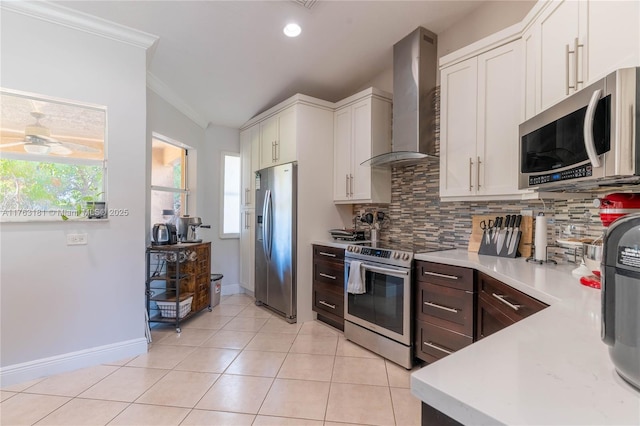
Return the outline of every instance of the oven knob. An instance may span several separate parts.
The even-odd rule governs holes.
[[[407,260],[409,259],[409,254],[405,253],[402,255],[402,259],[406,261]]]
[[[354,248],[353,246],[353,251],[356,253],[360,253],[361,250],[359,246],[355,246]]]
[[[395,252],[393,254],[393,258],[395,259],[399,259],[400,256],[399,253]]]
[[[353,247],[352,246],[348,246],[347,249],[348,252],[352,252],[353,251]]]

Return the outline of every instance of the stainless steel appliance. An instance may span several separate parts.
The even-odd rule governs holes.
[[[423,27],[419,27],[393,46],[393,99],[392,152],[381,154],[362,163],[373,166],[416,163],[427,158],[436,158],[436,104],[435,100],[437,73],[438,75],[437,35]]]
[[[259,170],[256,179],[256,204],[261,209],[256,215],[255,276],[255,292],[256,304],[266,306],[292,323],[296,321],[296,281],[297,173],[297,162]]]
[[[627,215],[614,221],[607,230],[604,241],[604,254],[602,262],[603,277],[602,286],[602,339],[609,347],[609,354],[620,376],[640,390],[640,213]]]
[[[152,233],[152,240],[154,245],[164,245],[177,244],[177,236],[176,227],[172,224],[168,224],[158,223],[153,226]]]
[[[408,369],[413,366],[412,330],[411,325],[411,291],[413,252],[353,245],[348,245],[345,254],[345,320],[344,335],[348,339]],[[349,291],[348,281],[354,264],[360,267],[352,273],[361,273],[363,286],[361,294],[354,294]]]
[[[178,219],[178,234],[180,242],[189,243],[198,243],[202,242],[202,239],[198,238],[196,232],[197,228],[209,228],[209,225],[203,225],[200,217],[185,215]]]
[[[592,84],[521,124],[519,128],[520,144],[520,164],[519,189],[535,188],[546,191],[577,191],[618,184],[634,184],[640,182],[640,122],[638,118],[640,102],[640,68],[628,68],[619,70]]]

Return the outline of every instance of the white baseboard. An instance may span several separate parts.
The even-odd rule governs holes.
[[[221,295],[223,296],[228,295],[239,294],[244,292],[244,289],[239,285],[241,284],[233,284],[231,285],[222,285],[221,288]]]
[[[0,386],[4,387],[60,373],[110,362],[115,362],[127,358],[139,355],[147,352],[147,342],[145,338],[140,338],[64,354],[8,366],[0,368]]]

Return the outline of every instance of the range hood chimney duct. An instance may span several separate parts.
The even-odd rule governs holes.
[[[414,164],[429,158],[438,158],[436,154],[435,125],[435,99],[437,64],[437,35],[423,27],[419,27],[410,34],[395,44],[393,50],[393,99],[392,152],[376,156],[360,164],[373,166]]]

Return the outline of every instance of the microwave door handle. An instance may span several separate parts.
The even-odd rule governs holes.
[[[584,144],[589,159],[593,167],[596,168],[600,167],[601,163],[596,150],[593,135],[593,126],[595,111],[602,92],[601,88],[594,91],[594,92],[590,100],[585,114],[584,127],[583,131],[584,135]]]

